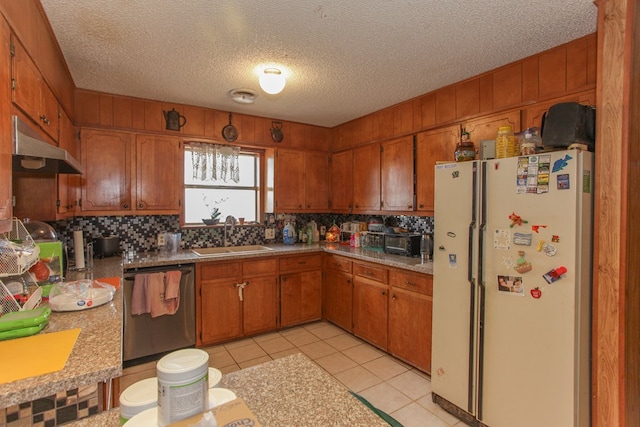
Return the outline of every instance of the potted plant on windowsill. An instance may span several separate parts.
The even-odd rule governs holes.
[[[221,214],[220,210],[218,206],[220,204],[227,200],[227,198],[220,199],[219,201],[213,201],[213,209],[207,201],[206,194],[203,198],[205,205],[210,213],[210,218],[203,218],[202,221],[207,225],[215,225],[219,223]]]

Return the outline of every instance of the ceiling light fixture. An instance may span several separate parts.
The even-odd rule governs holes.
[[[259,78],[259,84],[263,91],[269,94],[277,94],[281,92],[284,88],[286,83],[285,77],[279,69],[275,68],[265,68]]]
[[[247,89],[233,89],[228,92],[228,96],[234,101],[243,104],[253,104],[257,95],[253,90]]]

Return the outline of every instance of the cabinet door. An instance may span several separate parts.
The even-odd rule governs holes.
[[[12,37],[12,44],[15,52],[12,63],[12,75],[14,87],[12,94],[12,99],[15,104],[37,123],[40,124],[40,85],[43,84],[40,73],[37,68],[20,42],[16,39]]]
[[[242,336],[242,302],[240,301],[237,288],[233,285],[238,282],[231,279],[226,280],[206,282],[201,285],[201,330],[200,337],[202,344],[209,344],[223,341]]]
[[[428,373],[431,372],[432,311],[432,297],[401,289],[392,287],[389,302],[389,331],[388,352],[412,364]]]
[[[80,176],[76,174],[57,174],[58,184],[58,193],[57,210],[58,214],[74,213],[77,208],[81,182]],[[79,158],[79,142],[75,127],[65,112],[61,109],[60,120],[60,131],[59,146],[64,149],[75,158]]]
[[[324,317],[328,320],[336,324],[349,331],[352,331],[352,303],[353,299],[351,274],[335,270],[326,270],[323,290],[324,306]]]
[[[502,113],[483,117],[465,122],[463,125],[470,134],[471,140],[475,143],[477,148],[480,140],[489,140],[496,139],[499,127],[504,126],[511,126],[514,132],[519,132],[521,127],[521,110],[512,110],[503,112]]]
[[[385,351],[387,347],[387,333],[388,327],[387,323],[388,315],[388,285],[364,279],[355,276],[353,290],[353,333]]]
[[[183,158],[182,145],[179,139],[152,135],[138,135],[136,139],[136,210],[180,210],[183,178]]]
[[[353,185],[354,199],[354,210],[359,212],[368,211],[380,211],[380,144],[376,143],[354,149]]]
[[[84,129],[81,134],[81,142],[82,164],[84,169],[81,206],[83,211],[102,211],[131,210],[131,135],[127,133]]]
[[[316,212],[320,211],[324,212],[328,209],[329,205],[328,176],[328,154],[320,153],[305,153],[305,173],[304,177],[305,187],[305,209]]]
[[[9,65],[5,60],[0,68],[0,81],[4,82],[0,87],[0,232],[6,232],[11,230],[12,224],[11,219],[13,214],[12,209],[12,154],[11,98],[10,87],[8,83],[10,79],[10,70]],[[7,53],[10,43],[10,27],[3,18],[0,22],[0,47]]]
[[[454,161],[454,154],[456,145],[459,140],[459,126],[449,126],[449,127],[438,129],[417,134],[416,153],[416,186],[417,210],[422,212],[433,213],[434,207],[434,169],[437,161]]]
[[[314,271],[310,271],[286,274],[280,276],[281,322],[281,327],[283,327],[314,320],[320,319],[322,312],[322,273],[320,269]]]
[[[40,87],[40,124],[44,131],[56,141],[59,141],[59,105],[57,99],[52,91],[46,83],[42,80]]]
[[[278,305],[277,280],[275,276],[266,277],[252,278],[243,282],[247,284],[242,291],[243,297],[243,331],[245,335],[257,333],[276,329],[277,325]],[[235,295],[238,296],[237,290]]]
[[[330,176],[331,182],[331,208],[333,212],[337,211],[351,213],[353,206],[353,150],[343,151],[332,155],[330,168],[331,172]]]
[[[413,136],[404,137],[385,142],[381,144],[381,185],[382,209],[394,211],[410,211],[414,209],[414,145]]]
[[[305,189],[304,180],[304,152],[300,151],[286,150],[277,150],[275,162],[275,198],[277,211],[298,211],[303,209],[304,203],[304,193]]]

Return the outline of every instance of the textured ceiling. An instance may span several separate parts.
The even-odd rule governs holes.
[[[331,127],[575,39],[595,31],[597,10],[592,0],[203,0],[41,0],[77,87],[104,92],[192,105]],[[284,91],[277,95],[267,95],[258,87],[256,67],[268,64],[280,67],[288,77]],[[253,105],[241,105],[231,100],[227,92],[237,88],[251,89],[259,94]]]

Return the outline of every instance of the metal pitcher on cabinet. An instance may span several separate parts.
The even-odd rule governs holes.
[[[176,111],[174,107],[171,111],[162,111],[166,122],[166,130],[172,130],[179,131],[181,127],[183,127],[186,123],[186,117],[182,115],[177,111]]]

